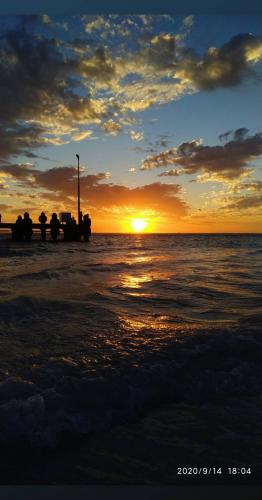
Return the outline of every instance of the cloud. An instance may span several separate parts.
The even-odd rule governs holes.
[[[47,189],[58,193],[62,193],[69,196],[76,196],[76,185],[77,169],[71,165],[67,167],[62,167],[54,168],[44,171],[38,171],[34,176],[34,187],[42,187]],[[108,173],[99,173],[97,174],[90,174],[85,176],[81,176],[81,191],[83,195],[87,189],[91,189],[101,181],[108,179]]]
[[[131,33],[130,28],[134,29],[133,30],[138,28],[138,24],[139,16],[126,16],[114,15],[110,14],[112,15],[85,16],[85,31],[90,34],[94,36],[100,36],[103,40],[111,39],[116,36],[124,37],[128,37]]]
[[[106,29],[104,28],[110,27],[110,25],[108,21],[106,21],[105,17],[101,16],[97,16],[97,17],[90,18],[86,24],[85,25],[85,31],[88,33],[90,33],[95,30]]]
[[[34,168],[32,164],[28,163],[24,163],[26,164],[4,164],[0,165],[0,175],[1,173],[3,177],[12,177],[18,180],[28,179],[37,172]]]
[[[183,23],[184,27],[189,28],[191,28],[193,26],[194,20],[194,16],[192,15],[190,15],[188,16],[183,19]]]
[[[219,135],[218,137],[221,142],[226,142],[229,140],[230,136],[236,141],[240,141],[244,139],[247,135],[249,131],[247,128],[246,128],[243,127],[236,130],[235,131],[231,130]]]
[[[110,209],[110,207],[114,207],[133,208],[135,211],[140,209],[144,210],[148,209],[163,213],[176,214],[177,216],[181,216],[185,214],[187,210],[187,205],[180,197],[181,190],[180,186],[172,184],[173,185],[157,183],[147,185],[134,188],[130,188],[120,185],[98,183],[91,188],[88,185],[83,192],[89,204],[94,207]]]
[[[188,57],[185,50],[181,63],[177,67],[176,76],[183,81],[190,83],[197,89],[209,91],[214,90],[220,87],[232,87],[240,83],[244,76],[250,75],[250,62],[254,63],[261,59],[262,55],[262,39],[249,34],[239,34],[223,45],[219,48],[210,47],[206,54],[201,58],[192,50],[188,51]]]
[[[135,141],[139,141],[143,140],[144,137],[143,132],[140,132],[132,130],[130,132],[131,139]]]
[[[233,136],[233,140],[228,141],[224,145],[210,146],[204,146],[200,140],[194,140],[190,142],[185,142],[176,148],[172,148],[156,155],[148,156],[142,163],[141,170],[164,167],[171,165],[175,165],[180,168],[179,173],[192,174],[203,174],[200,180],[205,181],[212,180],[223,181],[236,179],[250,174],[251,170],[249,166],[252,161],[262,155],[262,133],[258,133],[252,136],[247,136],[247,129],[238,129]]]
[[[158,177],[169,176],[178,176],[179,174],[179,170],[175,169],[170,169],[170,170],[163,172],[160,174],[158,174]]]
[[[1,36],[0,43],[0,110],[0,132],[1,136],[0,153],[0,158],[7,158],[11,155],[20,154],[29,154],[31,149],[49,145],[60,145],[66,143],[70,140],[79,140],[79,134],[90,134],[89,130],[85,131],[79,129],[80,125],[100,124],[101,120],[111,116],[111,100],[107,104],[101,99],[92,98],[87,88],[87,78],[101,79],[109,77],[107,63],[103,50],[97,50],[87,66],[86,60],[75,54],[73,48],[66,50],[61,40],[47,37],[29,32],[20,27],[6,32]],[[68,138],[64,139],[65,134]]]
[[[50,17],[51,16],[49,16],[45,14],[43,15],[40,16],[40,17],[43,23],[44,24],[48,24],[52,23],[52,21]]]
[[[51,145],[58,146],[87,138],[91,134],[90,126],[114,135],[131,122],[133,114],[149,108],[174,101],[189,93],[235,85],[254,70],[255,64],[262,56],[262,39],[249,34],[240,34],[219,48],[211,48],[202,56],[179,40],[176,33],[160,32],[154,29],[154,22],[165,18],[148,16],[83,16],[77,40],[74,35],[74,24],[77,20],[66,19],[68,32],[61,34],[64,23],[53,22],[47,15],[41,16],[22,16],[19,22],[14,20],[3,27],[0,40],[0,159],[5,160],[12,156],[37,154],[34,150]],[[133,140],[140,140],[142,133],[133,131]],[[127,42],[129,29],[132,29],[133,43]],[[185,28],[193,22],[190,16],[184,20]],[[117,44],[111,41],[113,36],[117,37]],[[109,35],[103,43],[103,34]]]
[[[154,78],[160,88],[162,84],[161,77],[165,76],[170,78],[171,87],[178,89],[174,96],[174,89],[170,101],[183,93],[201,90],[211,91],[221,87],[231,87],[240,83],[245,76],[252,75],[251,68],[254,72],[254,63],[258,62],[262,57],[262,39],[249,34],[240,34],[232,38],[226,43],[219,48],[211,47],[202,55],[198,54],[194,49],[178,42],[176,34],[168,33],[162,33],[157,35],[152,35],[149,41],[141,51],[134,54],[130,54],[125,61],[125,68],[133,67],[133,72],[143,75],[143,78],[147,80],[152,75],[152,71],[157,71],[158,78]]]
[[[247,128],[240,128],[235,131],[233,137],[235,142],[236,141],[240,141],[244,140],[244,139],[247,135],[249,131]]]
[[[247,196],[240,197],[232,202],[228,204],[227,204],[225,208],[230,209],[244,210],[256,208],[262,208],[262,194],[259,195]]]
[[[243,183],[239,185],[239,188],[242,190],[253,191],[258,192],[262,192],[262,181],[254,181],[247,183]]]
[[[93,132],[92,130],[86,130],[88,131],[83,131],[77,132],[73,134],[72,135],[72,139],[75,141],[81,141],[92,136]]]
[[[30,157],[39,157],[33,154],[32,150],[48,144],[52,139],[49,140],[42,135],[44,131],[42,127],[36,124],[27,124],[23,125],[19,123],[0,124],[0,135],[1,139],[0,144],[0,160],[4,160],[10,156],[21,154]],[[13,116],[10,116],[10,121],[12,121]]]
[[[159,118],[153,118],[151,119],[150,119],[148,123],[152,125],[153,125],[159,121]]]
[[[155,183],[138,187],[132,188],[122,185],[108,183],[108,173],[100,173],[81,176],[81,194],[82,204],[93,208],[93,210],[104,210],[108,212],[113,207],[122,207],[123,210],[130,209],[145,209],[163,213],[174,213],[178,216],[183,216],[187,211],[187,205],[181,198],[181,187],[176,184],[169,184]],[[29,187],[31,195],[36,188],[40,200],[46,200],[57,202],[61,205],[75,203],[76,195],[76,179],[77,171],[75,167],[59,167],[50,169],[46,171],[42,171],[20,165],[8,165],[3,171],[7,173],[20,182],[22,182],[24,187]],[[38,192],[42,188],[46,189],[46,192]]]
[[[224,141],[226,142],[229,138],[233,131],[231,130],[229,131],[228,131],[219,135],[218,137],[220,142],[224,142]]]
[[[121,124],[117,123],[112,119],[111,119],[106,122],[102,124],[101,128],[108,134],[116,136],[117,135],[118,135],[122,128]]]
[[[0,210],[3,211],[9,210],[11,207],[10,205],[4,204],[0,204]],[[2,222],[4,222],[3,219]]]

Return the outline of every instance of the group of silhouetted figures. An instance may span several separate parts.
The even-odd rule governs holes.
[[[62,227],[65,241],[80,241],[83,236],[84,241],[88,241],[91,234],[91,220],[88,214],[83,216],[80,212],[80,223],[78,226],[73,216],[65,224],[61,225],[56,213],[53,213],[50,222],[50,234],[53,241],[57,241]],[[33,234],[33,224],[28,212],[24,212],[24,219],[20,214],[17,218],[16,222],[12,228],[12,239],[16,241],[30,241]],[[42,241],[46,241],[47,217],[43,211],[39,217],[41,237]]]

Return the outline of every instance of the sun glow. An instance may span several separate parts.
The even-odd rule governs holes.
[[[144,232],[144,231],[147,227],[148,226],[148,222],[144,219],[141,218],[131,219],[131,226],[134,232]]]

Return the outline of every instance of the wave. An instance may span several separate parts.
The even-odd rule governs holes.
[[[194,402],[237,395],[258,393],[261,382],[262,320],[260,275],[261,263],[260,254],[250,258],[250,252],[261,252],[262,237],[194,235],[152,236],[94,235],[90,244],[44,244],[36,241],[32,245],[1,242],[2,284],[0,290],[0,440],[4,443],[28,443],[32,446],[57,446],[66,432],[86,433],[127,421],[160,404],[179,401]]]
[[[262,343],[258,326],[249,329],[230,331],[201,331],[177,343],[166,351],[166,360],[163,352],[158,361],[152,361],[144,366],[132,366],[116,373],[113,368],[105,368],[105,372],[98,376],[93,376],[81,370],[76,362],[62,357],[53,358],[45,365],[38,367],[38,382],[17,377],[5,378],[0,384],[0,439],[3,444],[26,443],[33,447],[56,447],[67,432],[81,434],[87,434],[95,430],[105,429],[133,418],[153,407],[172,402],[202,403],[210,400],[243,395],[254,395],[260,392],[262,377],[261,359]],[[41,378],[53,381],[50,387],[41,387]]]

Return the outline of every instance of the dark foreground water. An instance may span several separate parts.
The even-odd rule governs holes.
[[[2,238],[0,242],[0,440],[6,443],[29,442],[32,447],[55,447],[65,432],[84,433],[99,429],[108,429],[159,405],[177,402],[193,405],[219,400],[221,404],[229,398],[255,397],[260,394],[262,375],[261,363],[262,345],[262,235],[95,235],[89,243],[57,243],[47,242],[15,243]]]

